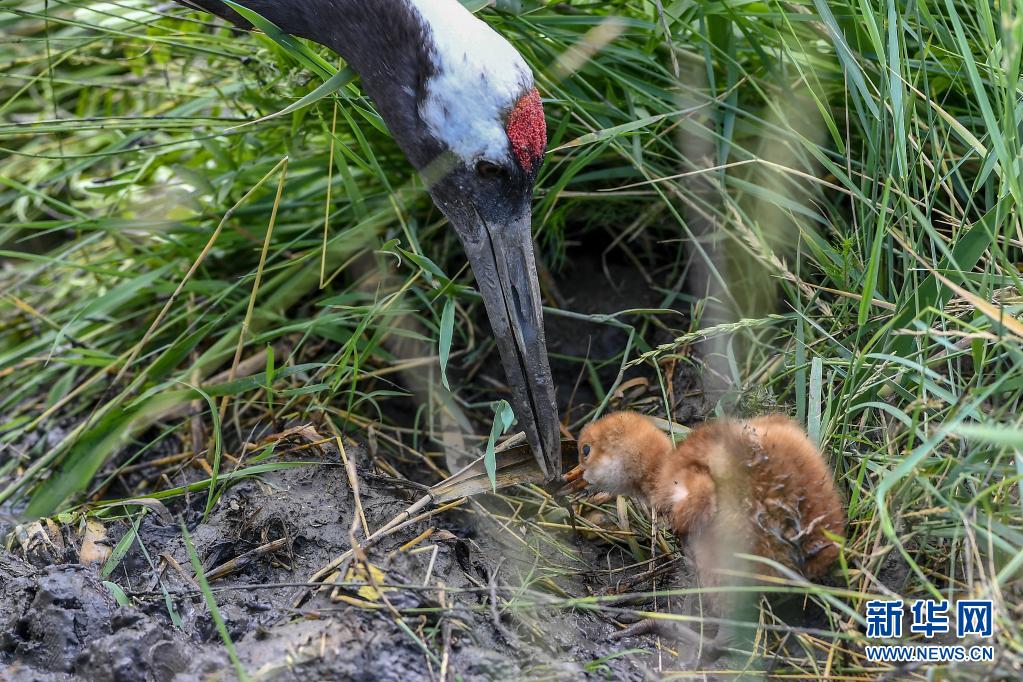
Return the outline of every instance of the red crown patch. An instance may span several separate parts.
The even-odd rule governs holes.
[[[535,171],[542,161],[547,142],[545,118],[539,92],[534,89],[518,100],[509,115],[506,130],[513,151],[521,168],[528,173]]]

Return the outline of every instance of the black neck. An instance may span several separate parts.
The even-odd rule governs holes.
[[[419,102],[425,94],[426,81],[433,75],[430,32],[406,0],[236,0],[242,5],[258,13],[286,33],[309,39],[333,49],[360,75],[363,88],[372,99],[395,139],[415,167],[422,170],[439,155],[440,145],[429,137],[419,115]],[[249,29],[251,25],[219,0],[183,0]]]

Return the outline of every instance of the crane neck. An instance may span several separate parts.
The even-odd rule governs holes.
[[[414,8],[415,0],[236,0],[242,5],[258,13],[283,31],[325,45],[338,53],[361,78],[362,87],[372,100],[397,142],[414,166],[423,169],[441,152],[441,145],[424,133],[418,108],[428,82],[435,72],[431,42],[431,28]],[[191,0],[195,4],[243,26],[248,23],[217,0]]]

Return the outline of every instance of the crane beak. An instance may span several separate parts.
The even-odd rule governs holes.
[[[528,200],[512,219],[499,224],[488,222],[476,213],[478,224],[470,226],[454,224],[461,238],[489,318],[511,393],[511,402],[520,429],[525,432],[527,440],[546,479],[550,481],[561,475],[561,444],[559,420],[544,334],[541,300],[533,253]]]

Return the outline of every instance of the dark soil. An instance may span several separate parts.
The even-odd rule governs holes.
[[[464,679],[584,678],[593,675],[587,667],[622,648],[607,639],[615,626],[589,612],[542,606],[559,591],[585,596],[587,584],[601,582],[583,553],[579,556],[545,556],[552,542],[538,537],[529,550],[501,545],[512,539],[471,527],[473,515],[453,513],[405,530],[370,551],[369,560],[382,571],[386,585],[404,585],[384,593],[415,636],[398,625],[388,608],[366,608],[331,599],[329,591],[314,593],[297,609],[292,606],[306,589],[293,586],[347,548],[355,501],[335,452],[327,454],[325,463],[274,472],[236,484],[225,493],[206,522],[200,520],[205,498],[193,497],[184,514],[205,571],[271,540],[288,539],[281,551],[259,557],[213,584],[216,600],[245,669],[254,676],[269,679],[429,680],[438,677],[439,665],[431,656],[443,651],[442,629],[451,627],[450,670]],[[148,513],[139,525],[145,555],[137,542],[110,577],[131,597],[132,607],[119,607],[96,567],[73,563],[46,563],[44,553],[0,552],[0,672],[0,677],[21,680],[152,680],[233,679],[234,672],[207,605],[193,583],[187,550],[178,525],[162,525],[157,514]],[[405,508],[408,500],[363,476],[361,497],[368,524],[377,529]],[[434,524],[438,531],[422,545],[436,545],[430,584],[445,583],[445,609],[440,609],[438,589],[421,589],[433,552],[411,554],[394,550]],[[599,668],[617,679],[641,679],[641,668],[626,658],[613,658]],[[490,608],[491,586],[501,607],[532,581],[534,587],[516,600],[538,606],[506,611],[496,623]],[[129,527],[125,521],[109,523],[112,545]],[[367,473],[362,451],[351,446],[345,450]],[[545,592],[534,584],[539,576],[548,577],[554,586]],[[61,532],[69,549],[76,542],[73,528]],[[172,623],[171,609],[181,621],[180,629]],[[432,654],[426,654],[416,639],[424,641]]]

